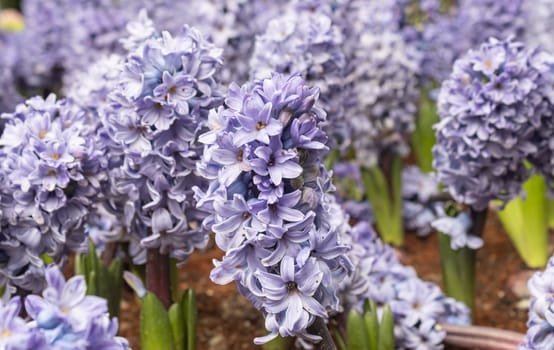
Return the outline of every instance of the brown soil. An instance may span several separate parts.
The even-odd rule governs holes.
[[[510,277],[527,270],[512,244],[495,215],[489,213],[484,234],[485,246],[477,252],[477,285],[474,323],[478,325],[493,327],[522,332],[526,332],[527,310],[521,306],[524,302],[510,290],[509,285]],[[421,278],[437,283],[441,286],[441,274],[440,269],[437,236],[434,234],[425,239],[419,239],[413,235],[407,235],[406,242],[401,260],[405,264],[414,266]]]
[[[197,294],[198,306],[198,350],[227,349],[231,350],[248,349],[261,349],[252,343],[253,338],[265,334],[263,319],[247,300],[238,294],[234,285],[219,286],[212,283],[209,278],[209,273],[212,267],[212,259],[221,257],[222,253],[217,248],[210,248],[206,252],[193,255],[189,262],[182,268],[180,276],[183,289],[190,287],[194,288]],[[522,306],[524,302],[512,292],[508,286],[510,277],[518,273],[527,270],[494,215],[490,215],[484,233],[485,247],[478,252],[477,275],[478,274],[475,324],[501,328],[522,332],[526,330],[527,310]],[[421,278],[441,284],[437,236],[433,235],[423,240],[411,234],[407,234],[405,247],[400,252],[402,262],[414,266]],[[134,350],[139,350],[138,328],[139,306],[128,290],[124,296],[121,314],[121,334],[129,339]]]

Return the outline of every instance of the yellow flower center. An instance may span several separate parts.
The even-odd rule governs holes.
[[[260,130],[266,127],[266,123],[262,122],[257,122],[256,127],[257,130]]]
[[[490,59],[486,59],[484,62],[484,66],[488,69],[491,69],[492,67],[492,61]]]

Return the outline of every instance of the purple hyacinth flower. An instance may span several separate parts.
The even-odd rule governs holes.
[[[550,164],[549,134],[552,129],[551,107],[554,102],[552,64],[554,56],[540,49],[527,49],[523,44],[510,39],[502,41],[492,38],[477,49],[471,50],[455,62],[451,75],[442,85],[438,98],[438,112],[442,120],[433,127],[437,130],[437,142],[433,149],[433,165],[437,169],[438,179],[456,200],[479,210],[487,208],[491,200],[500,200],[505,203],[521,194],[523,184],[531,174],[531,170],[525,166],[526,161],[536,166],[537,170],[548,177]],[[498,2],[486,1],[493,7]]]
[[[66,282],[59,268],[54,265],[46,269],[45,275],[48,286],[43,293],[43,297],[33,295],[29,295],[25,301],[25,308],[27,312],[32,318],[36,320],[39,327],[47,329],[55,329],[61,326],[66,325],[70,327],[73,332],[81,332],[87,329],[89,321],[95,317],[107,313],[107,303],[104,299],[94,296],[86,296],[86,284],[83,276],[77,276],[73,277]]]
[[[25,350],[32,349],[37,350],[46,349],[45,339],[40,332],[18,316],[21,310],[21,302],[20,297],[13,297],[4,305],[0,305],[0,348],[12,350]]]
[[[249,171],[251,168],[251,163],[250,165],[248,159],[250,152],[250,148],[246,146],[239,146],[241,147],[234,146],[232,138],[228,135],[223,135],[219,141],[219,148],[216,148],[211,152],[211,156],[214,161],[218,162],[224,166],[219,173],[220,178],[223,185],[228,186],[237,179],[238,176],[243,172]]]
[[[291,150],[285,150],[282,148],[282,144],[279,138],[273,137],[270,141],[269,146],[261,146],[255,149],[254,154],[259,158],[255,158],[250,161],[253,170],[259,175],[265,176],[268,175],[275,186],[280,185],[283,178],[290,179],[296,178],[302,174],[303,169],[296,161],[297,153]]]
[[[222,260],[216,262],[210,277],[216,283],[236,282],[240,292],[254,305],[264,313],[269,336],[255,339],[257,343],[263,343],[277,336],[297,336],[308,342],[317,342],[321,338],[309,334],[307,328],[316,317],[327,318],[327,310],[340,310],[337,292],[338,281],[348,272],[351,265],[347,257],[339,257],[340,264],[332,258],[340,249],[348,249],[333,230],[330,211],[326,204],[327,193],[333,189],[326,171],[322,164],[324,155],[328,150],[324,145],[326,137],[320,128],[326,114],[316,104],[319,93],[318,89],[308,87],[298,75],[284,76],[275,74],[270,77],[239,88],[237,84],[230,86],[225,107],[216,110],[218,117],[212,115],[213,129],[199,137],[207,144],[198,170],[213,182],[207,192],[196,190],[200,207],[211,214],[202,224],[215,232],[217,245],[227,252]],[[283,298],[296,298],[285,289],[289,281],[290,293],[294,295],[293,281],[298,283],[304,292],[302,283],[295,274],[308,269],[321,277],[308,296],[320,307],[312,310],[309,305],[305,308],[294,299],[290,306]],[[231,177],[234,181],[223,181],[228,166],[237,167],[237,151],[244,148],[241,160],[248,159],[248,168],[234,173]],[[275,273],[285,268],[287,278]],[[312,247],[322,247],[321,254],[315,252]],[[257,131],[253,122],[262,121]],[[262,131],[269,125],[275,125],[268,132]],[[224,144],[233,139],[232,148]],[[270,284],[280,281],[278,288]]]
[[[404,345],[407,349],[426,350],[443,349],[443,341],[446,335],[445,331],[440,329],[435,320],[431,319],[425,319],[420,324],[415,327],[410,327],[402,326],[401,331]]]
[[[280,274],[276,274],[260,271],[256,274],[261,284],[262,290],[267,299],[265,307],[269,312],[276,314],[278,318],[282,318],[279,322],[282,328],[280,331],[283,334],[295,334],[306,328],[314,316],[322,317],[326,317],[326,309],[314,298],[314,294],[322,280],[323,274],[318,268],[314,260],[310,259],[302,266],[296,266],[294,258],[285,256],[281,262],[280,270]],[[256,344],[263,343],[277,336],[277,332],[262,338],[257,338]]]
[[[103,113],[103,133],[108,140],[111,153],[119,156],[110,172],[110,187],[106,197],[115,210],[124,211],[126,231],[133,242],[140,242],[133,251],[135,257],[144,257],[144,250],[155,249],[183,262],[195,249],[204,247],[208,242],[208,232],[201,223],[207,214],[197,209],[193,187],[199,187],[196,193],[205,192],[209,183],[203,176],[216,177],[219,170],[210,163],[197,172],[196,165],[202,156],[204,145],[199,142],[199,136],[206,128],[210,111],[223,103],[218,80],[222,63],[222,50],[216,47],[194,28],[185,25],[173,34],[155,31],[145,12],[141,12],[139,21],[130,25],[133,35],[127,43],[132,50],[121,62],[118,68],[121,72],[115,79],[108,103]],[[240,168],[228,159],[239,155],[228,153],[224,144],[220,152],[212,152],[215,158],[226,161],[230,168],[225,173],[230,186],[240,175]],[[234,190],[243,191],[238,183]],[[225,194],[233,195],[232,190],[227,190]],[[145,262],[140,258],[137,263]]]
[[[548,349],[554,341],[554,299],[553,295],[554,291],[554,257],[549,260],[545,270],[535,273],[530,279],[528,283],[528,288],[531,296],[530,301],[529,316],[527,324],[528,328],[524,343],[520,344],[520,349],[530,350],[533,349]]]
[[[156,87],[153,92],[155,97],[161,98],[167,102],[170,106],[174,107],[177,112],[184,115],[189,113],[189,106],[188,101],[197,94],[192,80],[190,77],[182,76],[175,77],[165,70],[162,75],[162,84]]]
[[[214,209],[218,211],[220,218],[217,224],[212,225],[212,231],[219,233],[216,237],[216,242],[218,246],[225,250],[235,248],[241,245],[245,241],[251,239],[263,224],[259,223],[255,215],[256,209],[262,203],[254,201],[247,203],[242,196],[235,194],[232,200],[221,201],[217,199],[214,203]]]
[[[268,204],[266,208],[257,213],[258,219],[263,223],[269,226],[281,227],[285,221],[290,222],[297,222],[304,219],[304,215],[301,211],[294,208],[300,200],[302,193],[298,190],[285,194],[276,202],[272,204]]]
[[[238,115],[237,118],[241,127],[237,132],[234,141],[235,145],[240,146],[255,140],[259,141],[266,144],[270,144],[270,136],[274,136],[280,134],[283,126],[280,121],[272,117],[272,106],[271,102],[265,103],[259,95],[253,95],[252,97],[244,102],[244,115]]]
[[[392,303],[391,307],[396,314],[402,315],[403,319],[402,323],[412,327],[421,320],[428,319],[438,319],[439,316],[444,313],[444,305],[441,299],[442,293],[439,287],[433,284],[427,283],[420,280],[412,279],[400,288],[399,287],[398,296],[399,300]]]
[[[451,237],[451,248],[455,250],[465,247],[472,249],[478,249],[482,247],[484,243],[481,238],[470,234],[469,231],[472,226],[472,220],[468,213],[463,212],[454,217],[442,217],[437,219],[431,223],[432,227],[441,232]]]

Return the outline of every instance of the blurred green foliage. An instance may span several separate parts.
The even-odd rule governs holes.
[[[20,9],[20,5],[21,1],[19,0],[0,0],[1,9],[2,8],[11,8]]]

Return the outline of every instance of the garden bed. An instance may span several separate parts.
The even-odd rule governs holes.
[[[253,338],[264,334],[263,318],[259,312],[244,298],[238,293],[234,284],[220,286],[210,282],[209,275],[213,265],[212,259],[221,257],[223,253],[213,246],[207,251],[193,255],[190,260],[181,270],[181,284],[183,288],[192,287],[197,292],[198,302],[198,350],[206,350],[227,349],[231,350],[248,349],[262,349],[252,343]],[[477,254],[477,291],[475,324],[522,332],[526,332],[527,311],[524,300],[514,294],[510,288],[510,277],[526,270],[525,266],[494,215],[489,215],[484,235],[485,245]],[[409,233],[406,237],[406,243],[400,253],[402,262],[415,268],[422,279],[441,284],[437,237],[435,233],[423,240]],[[121,334],[129,339],[133,349],[140,350],[138,331],[139,308],[131,293],[127,291],[124,298],[121,315]]]

